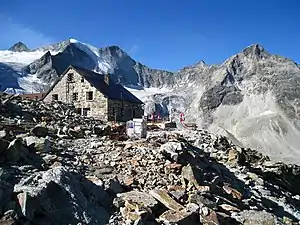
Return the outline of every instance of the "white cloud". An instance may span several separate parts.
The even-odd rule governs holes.
[[[138,54],[136,53],[140,50],[140,46],[138,44],[134,44],[129,48],[128,53],[129,55],[133,55]]]
[[[17,42],[20,41],[24,43],[30,48],[35,48],[55,42],[56,41],[52,38],[42,33],[37,30],[30,27],[22,24],[15,21],[11,18],[0,14],[0,27],[1,31],[0,40],[0,47],[1,49],[10,47],[11,46]]]

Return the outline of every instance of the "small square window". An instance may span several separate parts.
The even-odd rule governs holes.
[[[93,100],[93,92],[91,91],[87,92],[86,93],[86,100]]]
[[[75,110],[75,114],[76,113],[81,115],[81,108],[76,108]]]
[[[81,81],[82,84],[84,82],[84,78],[82,76]]]
[[[73,82],[74,80],[74,74],[73,73],[69,73],[67,79],[68,82]]]
[[[76,92],[77,93],[73,93],[73,101],[78,101],[78,93]]]
[[[82,113],[83,116],[88,116],[88,114],[90,110],[90,108],[83,108]]]
[[[52,96],[52,100],[55,101],[59,100],[58,99],[58,94],[53,94]]]

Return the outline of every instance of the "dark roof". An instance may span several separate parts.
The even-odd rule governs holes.
[[[110,99],[127,101],[127,102],[143,104],[144,103],[126,89],[120,84],[115,83],[112,79],[109,79],[109,85],[105,82],[104,77],[106,77],[102,74],[97,73],[77,66],[72,65],[67,68],[67,69],[61,76],[53,85],[47,93],[46,96],[53,88],[62,78],[67,72],[70,68],[74,69],[81,75],[93,86],[98,90],[106,97]]]
[[[43,98],[46,94],[44,93],[34,93],[30,94],[20,94],[19,96],[23,98],[24,99],[39,99],[39,100]]]

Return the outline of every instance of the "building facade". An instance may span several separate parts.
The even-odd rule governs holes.
[[[59,80],[52,86],[43,99],[44,102],[60,101],[65,103],[74,105],[78,113],[82,115],[108,121],[127,121],[133,118],[140,118],[144,115],[143,103],[136,97],[121,85],[113,82],[109,75],[104,75],[100,74],[74,66],[70,66],[61,76]]]
[[[21,94],[20,97],[25,100],[34,100],[39,101],[43,99],[45,95],[45,93],[33,93],[31,94]]]

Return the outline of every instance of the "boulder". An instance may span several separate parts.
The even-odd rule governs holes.
[[[204,225],[220,225],[220,222],[217,215],[215,211],[207,208],[208,207],[202,207],[200,210],[200,222]]]
[[[124,190],[121,185],[119,181],[116,179],[110,179],[108,182],[109,190],[113,192],[115,194],[122,193]]]
[[[158,202],[150,195],[146,193],[142,192],[134,191],[124,193],[116,195],[118,196],[114,201],[114,205],[118,207],[121,207],[120,210],[123,217],[131,221],[139,221],[141,222],[148,219],[152,217],[152,212],[158,210]],[[123,207],[120,206],[125,206]]]
[[[94,130],[94,134],[98,135],[99,136],[106,136],[110,134],[111,132],[111,127],[108,125],[99,125],[95,126],[93,130]]]
[[[199,223],[198,219],[197,221],[197,217],[194,213],[185,211],[185,210],[178,212],[172,210],[168,210],[161,215],[160,216],[158,220],[160,222],[163,224],[167,224],[186,225],[198,225]]]
[[[39,137],[41,138],[34,136],[30,136],[25,138],[26,145],[30,148],[34,148],[37,151],[42,153],[46,153],[51,151],[52,142],[47,138]]]
[[[163,190],[153,189],[155,190],[151,190],[150,193],[153,197],[163,204],[168,208],[174,211],[179,211],[184,210],[184,207],[178,203],[168,195],[167,191]]]
[[[14,139],[9,145],[5,153],[6,162],[8,163],[15,164],[20,162],[27,163],[29,162],[28,156],[29,152],[29,150],[25,147],[20,139]]]
[[[69,172],[63,167],[56,167],[47,171],[36,173],[27,178],[22,179],[14,188],[14,192],[18,194],[18,198],[22,213],[22,216],[26,217],[32,224],[76,224],[80,223],[89,224],[106,224],[109,218],[110,200],[104,189],[94,184],[79,174]]]
[[[190,183],[189,184],[189,185],[193,185],[200,191],[209,191],[209,186],[200,186],[198,182],[199,178],[199,175],[195,169],[189,163],[188,165],[183,167],[181,172],[181,176]]]
[[[7,135],[7,131],[5,130],[0,130],[0,138],[4,138],[4,140]]]
[[[9,215],[4,215],[0,220],[0,224],[3,225],[16,225],[18,224],[16,220],[12,217]]]
[[[160,146],[160,152],[164,153],[169,156],[172,160],[177,161],[178,161],[179,153],[182,152],[183,148],[181,143],[179,142],[168,142]]]
[[[80,126],[77,126],[73,128],[69,128],[69,129],[67,133],[71,136],[75,138],[84,138],[85,134],[85,133],[81,128]]]
[[[41,126],[38,126],[34,127],[31,131],[31,133],[38,137],[46,137],[48,134],[48,128]]]
[[[2,155],[3,156],[7,149],[9,145],[9,142],[1,138],[0,139],[0,160]]]
[[[6,206],[10,201],[12,196],[13,191],[13,187],[7,183],[0,180],[0,215],[2,215],[4,210]]]
[[[158,202],[150,195],[148,193],[136,191],[129,191],[131,192],[127,192],[120,194],[117,195],[119,199],[120,198],[124,201],[128,201],[136,203],[144,207],[152,209],[157,206]]]
[[[239,165],[242,165],[244,162],[245,157],[244,156],[242,152],[240,152],[236,149],[233,148],[228,151],[228,158],[227,163],[232,166],[235,167]]]
[[[209,208],[212,209],[217,209],[217,204],[213,201],[212,201],[204,196],[203,196],[199,194],[196,193],[189,195],[189,202],[198,204],[201,208],[202,207],[204,206]]]
[[[271,214],[265,211],[248,210],[244,210],[238,215],[241,217],[240,222],[245,225],[273,225],[277,224],[276,222],[276,218]]]

